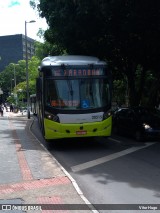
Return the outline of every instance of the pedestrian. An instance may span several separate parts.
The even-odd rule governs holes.
[[[3,115],[3,107],[4,106],[0,105],[0,113],[2,117]]]
[[[10,108],[10,112],[13,112],[13,105],[11,103]]]

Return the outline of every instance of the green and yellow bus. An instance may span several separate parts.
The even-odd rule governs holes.
[[[45,139],[49,142],[54,139],[77,137],[111,136],[112,118],[110,110],[111,108],[111,96],[112,90],[111,73],[110,73],[106,62],[102,61],[95,57],[85,56],[50,56],[43,59],[39,68],[39,77],[37,78],[36,91],[36,103],[37,101],[36,109],[40,125]]]

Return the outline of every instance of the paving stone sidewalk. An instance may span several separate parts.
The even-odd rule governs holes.
[[[20,115],[20,113],[4,112],[4,116],[0,118],[0,163],[1,161],[0,170],[0,204],[1,212],[6,212],[6,208],[14,212],[32,212],[32,208],[37,208],[35,212],[41,212],[45,213],[50,212],[62,213],[63,212],[83,212],[87,213],[92,212],[98,212],[95,210],[91,210],[92,206],[83,195],[75,181],[72,178],[61,166],[56,160],[40,143],[30,131],[30,127],[33,121],[32,117],[28,120],[24,115]],[[59,204],[60,210],[54,210],[52,209],[58,207],[54,204]],[[60,206],[60,203],[64,205]],[[64,211],[60,208],[64,208]]]

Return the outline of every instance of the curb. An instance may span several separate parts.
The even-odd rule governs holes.
[[[50,156],[52,158],[56,161],[57,164],[68,178],[71,182],[77,193],[80,197],[85,203],[88,207],[93,213],[101,213],[95,209],[95,208],[84,195],[77,183],[74,179],[65,169],[51,154],[46,148],[33,133],[31,130],[32,124],[33,126],[34,119],[35,118],[33,118],[31,123],[29,127],[29,131],[32,135],[42,147]]]

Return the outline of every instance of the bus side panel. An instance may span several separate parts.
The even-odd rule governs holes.
[[[111,134],[112,121],[112,117],[109,117],[109,118],[101,122],[88,123],[78,124],[62,124],[46,119],[44,119],[45,138],[46,139],[52,139],[76,137],[89,137],[106,136],[110,136]]]

